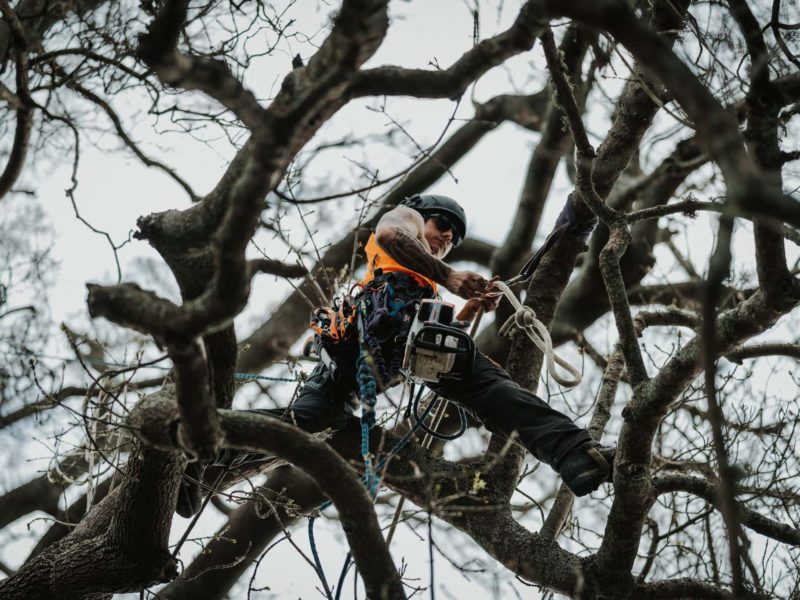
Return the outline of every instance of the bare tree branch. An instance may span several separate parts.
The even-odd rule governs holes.
[[[370,498],[361,482],[355,477],[349,465],[323,441],[279,420],[252,413],[246,414],[234,411],[220,411],[221,430],[229,447],[252,452],[277,454],[303,469],[332,501],[336,507],[354,559],[364,580],[368,597],[405,598],[401,582],[381,533]],[[142,438],[159,447],[175,447],[170,431],[178,415],[174,403],[153,397],[152,401],[143,402],[131,416],[131,423]]]
[[[187,89],[198,89],[208,94],[234,113],[244,125],[254,131],[260,129],[265,119],[266,114],[252,92],[244,88],[242,84],[230,71],[227,65],[219,60],[188,55],[177,51],[178,39],[187,16],[188,0],[167,0],[146,34],[142,35],[139,42],[138,55],[146,64],[154,70],[162,81],[172,86]]]
[[[33,103],[28,87],[28,42],[26,38],[24,29],[16,13],[10,6],[6,0],[0,0],[0,11],[11,32],[16,63],[16,75],[17,119],[14,140],[5,169],[0,176],[0,200],[10,191],[20,174],[28,151],[28,147],[33,121]]]
[[[528,0],[522,7],[515,21],[508,30],[489,39],[483,40],[461,57],[446,70],[418,70],[395,67],[381,67],[362,71],[355,77],[349,91],[354,97],[368,95],[412,95],[416,97],[444,97],[455,99],[461,96],[469,84],[491,68],[500,64],[512,56],[531,49],[542,26],[546,23],[536,0]]]
[[[702,498],[722,512],[721,492],[719,482],[713,482],[699,477],[681,474],[670,473],[654,477],[653,484],[655,493],[660,495],[675,492],[687,492]],[[773,539],[794,546],[800,546],[800,529],[768,519],[756,511],[738,504],[741,523],[756,532]]]

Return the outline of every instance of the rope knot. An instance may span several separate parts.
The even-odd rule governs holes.
[[[515,313],[509,317],[499,330],[501,336],[507,335],[514,325],[526,333],[533,343],[545,356],[548,371],[555,381],[566,387],[573,387],[579,384],[581,380],[580,372],[555,353],[548,329],[541,321],[537,319],[535,311],[531,307],[522,305],[506,283],[498,281],[494,284],[501,290],[515,309]],[[571,377],[563,377],[556,371],[556,363],[568,372]]]
[[[514,314],[514,321],[517,327],[525,329],[535,326],[538,321],[534,309],[531,307],[522,305]]]

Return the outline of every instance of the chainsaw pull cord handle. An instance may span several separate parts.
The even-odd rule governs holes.
[[[500,337],[506,335],[511,329],[515,325],[525,332],[534,344],[545,356],[548,371],[555,381],[566,387],[573,387],[581,383],[581,376],[579,371],[555,353],[550,335],[545,325],[537,319],[535,311],[530,307],[522,305],[516,296],[506,283],[501,281],[497,281],[493,284],[499,288],[515,309],[515,313],[509,317],[499,330]],[[563,377],[556,371],[556,364],[569,373],[570,377]]]

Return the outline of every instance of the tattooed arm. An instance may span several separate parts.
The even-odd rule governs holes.
[[[434,252],[426,236],[426,223],[417,211],[404,206],[399,206],[383,216],[377,224],[375,234],[377,243],[393,258],[404,266],[441,284],[453,293],[465,299],[477,297],[485,290],[486,280],[478,274],[470,271],[455,271],[441,260],[451,247],[437,238],[438,249]]]

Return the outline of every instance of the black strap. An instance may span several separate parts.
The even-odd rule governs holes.
[[[531,278],[545,253],[561,238],[568,235],[585,243],[588,238],[598,223],[598,218],[594,216],[584,221],[579,220],[571,201],[568,199],[558,217],[553,230],[539,249],[526,263],[522,268],[519,275],[519,281],[526,281]]]

